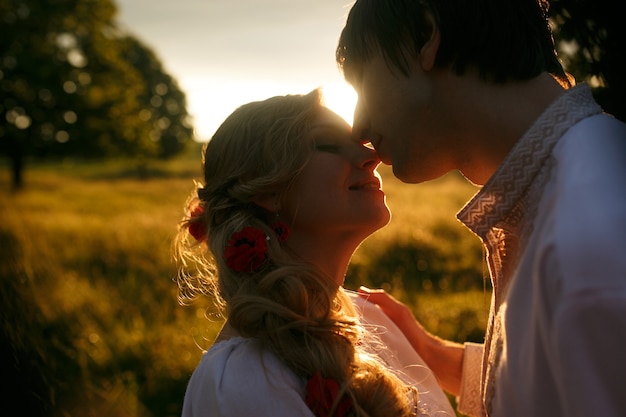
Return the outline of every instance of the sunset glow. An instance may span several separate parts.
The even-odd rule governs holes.
[[[276,82],[261,82],[253,80],[246,81],[234,80],[216,80],[199,77],[194,78],[182,78],[181,85],[187,94],[187,108],[193,119],[197,140],[202,141],[208,140],[226,117],[241,105],[253,101],[262,100],[277,95],[307,93],[318,86],[314,85],[297,85],[283,84]],[[326,106],[337,113],[351,125],[356,101],[356,94],[350,86],[341,81],[319,85],[322,89]]]
[[[326,105],[351,124],[356,98],[354,91],[344,80],[335,60],[335,49],[352,0],[321,0],[302,2],[286,0],[263,2],[256,0],[181,0],[174,2],[163,0],[117,0],[121,26],[136,36],[155,51],[167,71],[178,83],[187,98],[186,106],[198,141],[207,141],[227,116],[239,106],[248,102],[286,94],[304,94],[318,87],[323,88]]]

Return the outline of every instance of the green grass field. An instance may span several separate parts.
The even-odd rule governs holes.
[[[8,167],[0,165],[0,266],[2,317],[3,376],[15,382],[5,394],[24,415],[93,416],[178,416],[188,377],[221,324],[220,317],[209,309],[210,299],[185,307],[177,303],[176,268],[170,255],[171,241],[185,201],[199,174],[199,153],[166,163],[128,162],[91,163],[71,161],[52,164],[28,164],[24,190],[11,192]],[[391,224],[371,237],[357,250],[345,286],[355,288],[359,285],[382,286],[413,307],[415,314],[431,332],[459,341],[481,340],[489,302],[489,289],[483,286],[482,254],[478,240],[453,217],[476,189],[455,174],[421,185],[405,185],[396,180],[387,167],[380,168],[393,216]]]

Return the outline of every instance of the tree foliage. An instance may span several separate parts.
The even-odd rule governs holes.
[[[626,93],[626,60],[624,56],[624,50],[626,38],[626,29],[621,15],[617,10],[614,2],[607,0],[598,0],[591,2],[587,0],[552,0],[550,10],[553,24],[557,49],[566,69],[579,81],[585,81],[592,86],[596,98],[606,111],[626,121],[626,103],[623,98]]]
[[[0,116],[5,122],[0,129],[0,144],[17,162],[23,154],[95,157],[126,156],[170,156],[182,151],[194,135],[186,109],[185,96],[176,83],[163,69],[157,57],[138,40],[118,28],[115,21],[117,10],[113,0],[0,0]]]

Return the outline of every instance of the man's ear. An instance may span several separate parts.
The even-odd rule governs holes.
[[[276,193],[268,193],[258,196],[252,200],[253,202],[260,207],[271,213],[276,212],[279,208],[278,197]]]
[[[438,26],[430,12],[426,15],[431,28],[431,35],[429,39],[422,47],[419,52],[418,60],[421,66],[424,71],[430,71],[434,67],[441,39],[441,35]]]

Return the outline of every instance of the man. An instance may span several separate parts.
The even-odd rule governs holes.
[[[626,339],[626,125],[601,111],[586,84],[575,86],[558,61],[547,19],[547,3],[542,0],[481,0],[472,2],[444,0],[357,0],[351,9],[336,52],[338,64],[359,95],[353,131],[359,141],[372,143],[384,163],[392,165],[394,174],[404,182],[417,183],[433,179],[455,169],[483,188],[459,213],[457,217],[481,238],[487,250],[493,293],[485,344],[457,344],[432,336],[390,298],[375,292],[370,294],[411,339],[413,345],[436,374],[443,388],[458,397],[459,412],[476,416],[623,416],[625,411]]]

